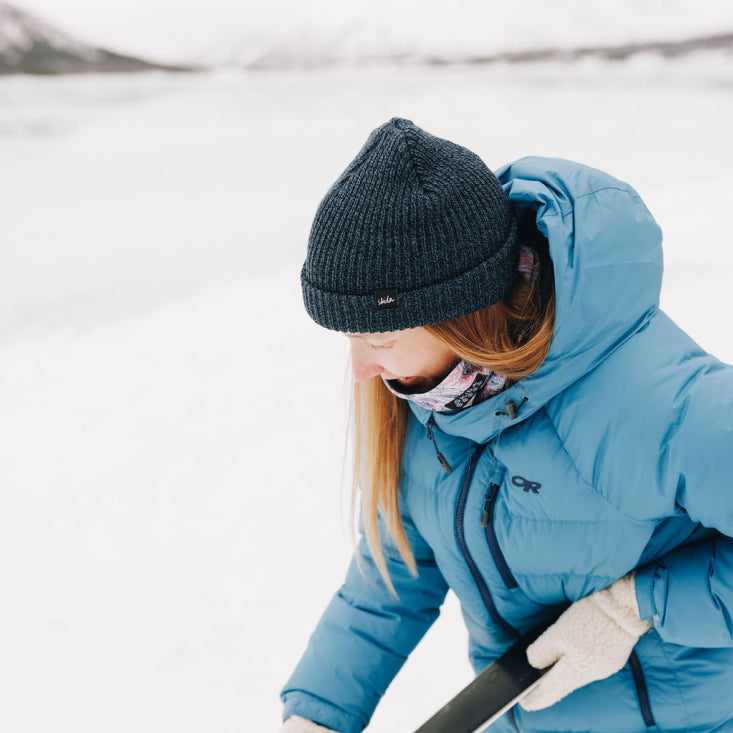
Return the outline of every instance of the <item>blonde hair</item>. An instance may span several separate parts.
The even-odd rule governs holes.
[[[378,526],[378,516],[382,517],[389,536],[412,574],[417,575],[417,568],[401,518],[399,495],[401,462],[408,412],[407,401],[392,394],[379,376],[353,384],[351,418],[354,464],[351,510],[353,527],[358,505],[358,486],[361,486],[362,518],[365,536],[376,566],[390,591],[396,594],[387,569]],[[495,304],[452,320],[425,327],[433,336],[453,351],[457,357],[477,367],[487,367],[507,377],[507,386],[535,371],[543,362],[549,349],[554,325],[555,301],[553,292],[542,302],[539,280],[532,283],[519,276],[505,298]]]

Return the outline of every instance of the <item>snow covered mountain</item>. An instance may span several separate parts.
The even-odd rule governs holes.
[[[259,69],[332,67],[380,64],[464,64],[496,61],[571,60],[579,58],[622,59],[642,52],[671,57],[714,48],[726,60],[733,59],[733,3],[729,0],[696,0],[555,0],[517,0],[501,4],[479,0],[454,0],[447,9],[444,0],[315,0],[306,4],[298,0],[269,0],[265,2],[232,2],[228,0],[150,0],[146,3],[118,2],[126,10],[112,13],[106,4],[83,0],[16,0],[72,30],[69,35],[0,0],[0,73],[14,71],[55,72],[97,70],[132,70],[152,67],[139,59],[152,57],[173,64],[184,58],[199,66]],[[101,39],[104,48],[128,48],[139,57],[121,56],[76,40],[72,37]]]
[[[250,69],[315,68],[330,66],[352,66],[376,63],[402,63],[435,65],[491,63],[496,62],[570,61],[586,58],[622,60],[638,54],[651,53],[667,58],[677,57],[701,51],[721,51],[733,58],[733,32],[674,40],[630,41],[607,45],[553,46],[498,50],[460,49],[443,51],[384,42],[384,37],[374,44],[364,43],[351,44],[355,37],[344,36],[330,40],[301,34],[271,43],[264,43],[259,39],[252,38],[239,43],[226,54],[208,60],[214,66],[232,66]]]
[[[133,57],[119,54],[78,41],[57,28],[8,3],[0,2],[0,74],[23,73],[50,74],[80,72],[127,72],[160,69],[176,70],[176,67],[164,66]]]
[[[733,4],[728,0],[706,0],[704,13],[697,0],[566,0],[550,3],[545,0],[518,0],[498,6],[481,0],[456,0],[447,12],[441,0],[355,0],[349,3],[334,3],[330,0],[318,0],[318,14],[296,7],[276,18],[268,16],[230,27],[229,36],[203,55],[209,65],[225,65],[249,68],[296,68],[406,62],[419,64],[476,63],[495,61],[568,60],[586,57],[622,59],[638,53],[655,53],[666,57],[712,49],[733,52]]]

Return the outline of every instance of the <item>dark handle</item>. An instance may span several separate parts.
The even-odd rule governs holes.
[[[526,649],[549,626],[546,624],[524,636],[507,651],[484,670],[468,685],[418,729],[415,733],[474,733],[484,725],[490,718],[503,710],[542,676],[545,670],[539,670],[531,666],[527,660]]]

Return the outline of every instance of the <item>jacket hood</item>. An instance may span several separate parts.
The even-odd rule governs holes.
[[[481,443],[488,442],[506,427],[528,418],[555,396],[592,370],[635,333],[644,328],[658,308],[663,268],[661,229],[635,190],[629,185],[593,168],[566,160],[540,157],[525,157],[498,170],[497,175],[518,216],[530,209],[536,212],[537,228],[548,240],[554,271],[556,306],[554,332],[548,356],[538,370],[494,397],[458,413],[435,413],[410,403],[410,407],[421,422],[426,424],[431,415],[441,432],[462,436]]]

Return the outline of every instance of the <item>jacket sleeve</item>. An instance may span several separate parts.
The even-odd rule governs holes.
[[[366,727],[378,702],[410,653],[437,617],[448,587],[436,563],[432,552],[409,518],[403,514],[403,523],[418,566],[418,577],[413,577],[380,525],[385,558],[398,598],[391,595],[381,578],[364,539],[359,542],[360,562],[352,560],[344,583],[328,605],[309,641],[306,651],[281,693],[284,704],[283,718],[293,715],[302,716],[341,733],[357,733]]]
[[[733,368],[707,357],[678,394],[679,419],[671,428],[660,454],[660,472],[675,484],[675,503],[696,522],[718,531],[712,539],[673,550],[638,570],[636,576],[636,592],[641,618],[651,623],[665,641],[685,646],[702,647],[733,647]]]

